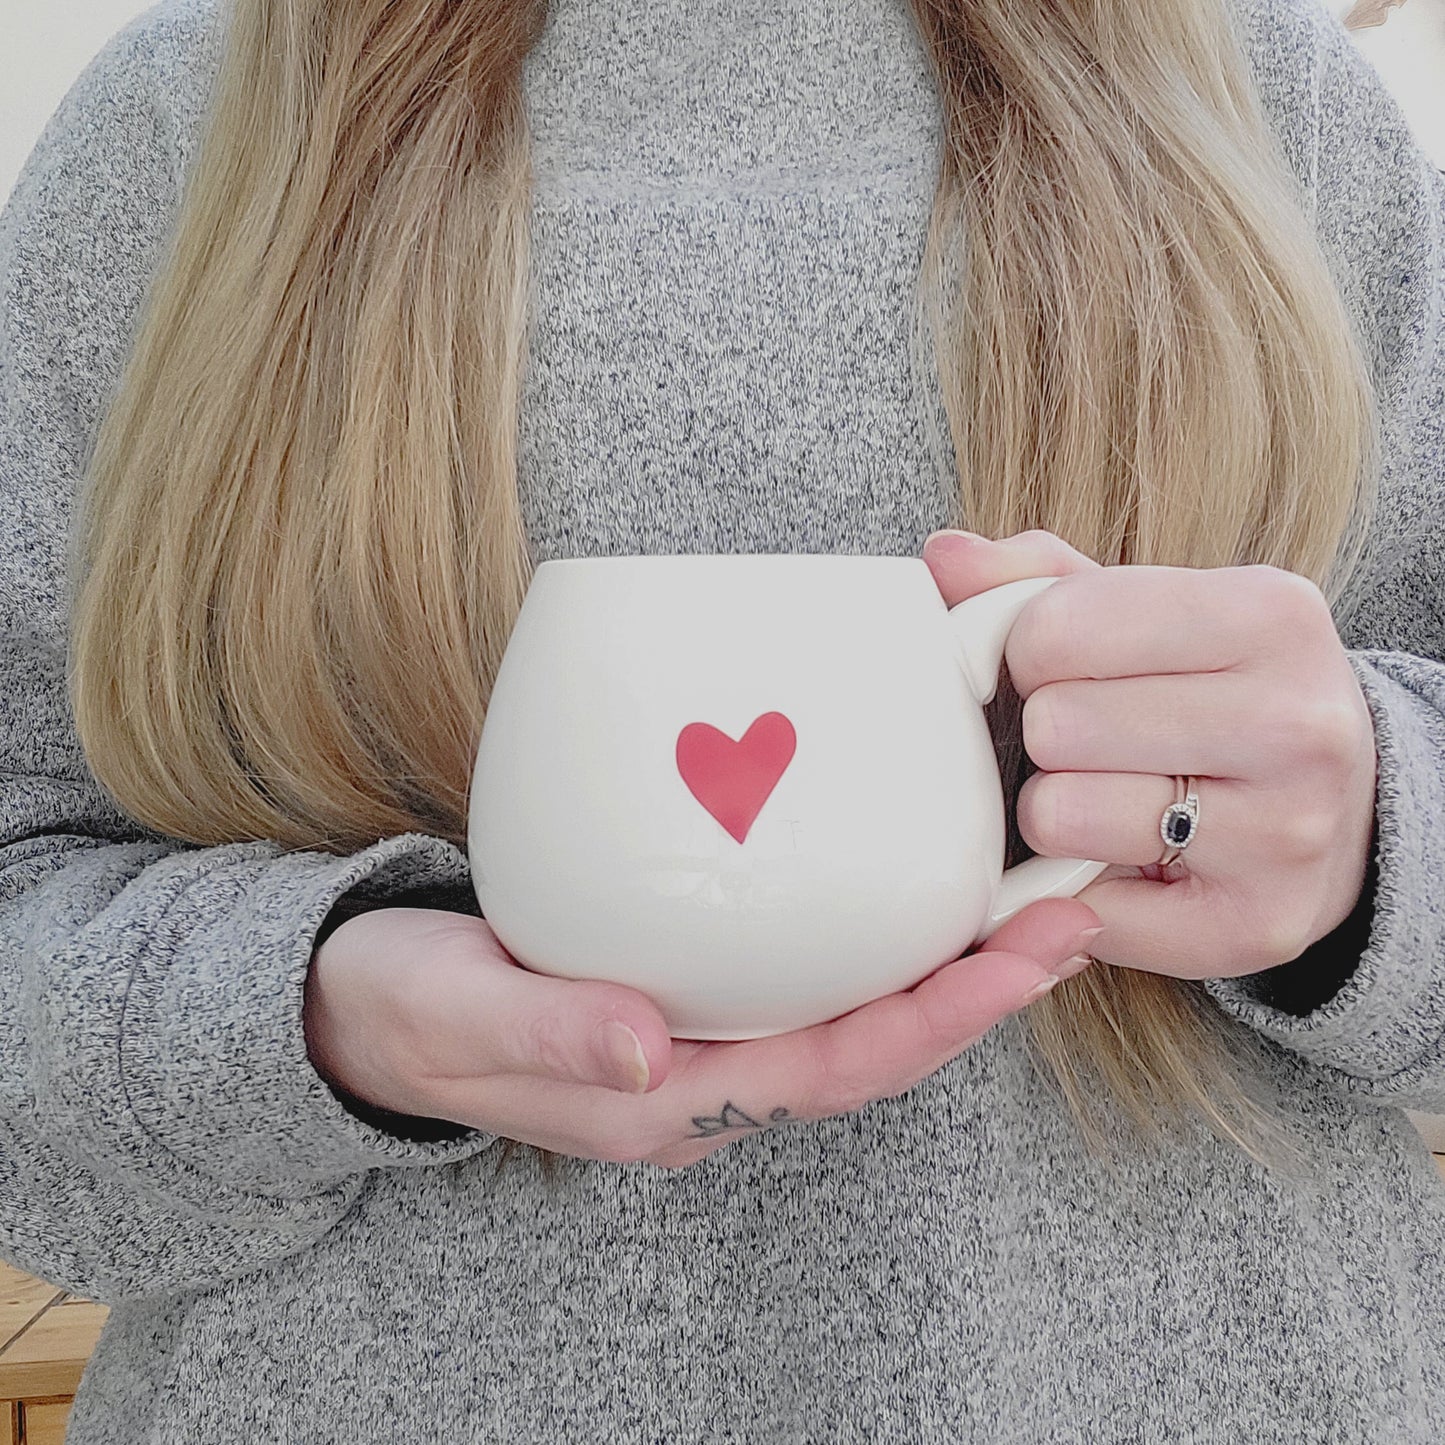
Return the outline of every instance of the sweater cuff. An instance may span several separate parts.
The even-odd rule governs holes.
[[[1349,654],[1374,722],[1378,760],[1373,867],[1358,907],[1342,927],[1285,969],[1240,977],[1203,980],[1203,989],[1227,1014],[1317,1064],[1365,1079],[1382,1080],[1403,1072],[1435,1047],[1445,1032],[1445,916],[1434,904],[1438,879],[1445,874],[1445,837],[1436,822],[1445,815],[1445,786],[1438,738],[1439,714],[1407,688],[1376,670],[1361,654]],[[1335,978],[1306,978],[1302,972],[1328,956]]]
[[[318,930],[336,901],[356,889],[375,906],[393,906],[422,889],[468,886],[466,858],[449,842],[419,833],[391,837],[347,858],[312,852],[284,853],[268,842],[210,851],[208,867],[180,858],[190,875],[165,917],[156,921],[158,946],[142,950],[127,992],[119,1036],[120,1082],[137,1126],[179,1162],[234,1189],[283,1195],[374,1167],[438,1164],[464,1159],[488,1147],[497,1136],[448,1121],[413,1120],[355,1101],[352,1107],[317,1073],[308,1056],[302,1026],[304,987]]]

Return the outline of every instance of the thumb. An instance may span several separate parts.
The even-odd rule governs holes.
[[[630,1093],[647,1092],[663,1083],[671,1065],[671,1041],[665,1020],[655,1003],[639,991],[600,981],[553,978],[516,967],[490,979],[488,1010],[491,1020],[485,1066],[485,1072],[532,1075],[558,1081],[590,1084]]]
[[[951,607],[975,595],[1007,583],[1032,577],[1066,575],[1078,571],[1098,569],[1098,564],[1054,534],[1040,530],[1027,531],[996,542],[969,532],[945,530],[930,534],[921,553],[933,576],[947,605]]]

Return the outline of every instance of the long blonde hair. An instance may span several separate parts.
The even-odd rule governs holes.
[[[466,847],[466,791],[492,680],[531,573],[515,483],[519,380],[526,344],[530,150],[521,90],[522,63],[547,20],[544,0],[233,0],[226,46],[200,148],[120,386],[96,439],[73,557],[71,696],[80,737],[94,775],[139,822],[200,845],[269,837],[290,848],[348,853],[402,831],[424,831]],[[997,537],[1043,526],[1101,562],[1216,566],[1265,561],[1307,575],[1338,600],[1361,550],[1377,475],[1377,409],[1364,351],[1308,220],[1304,195],[1266,120],[1224,0],[910,0],[937,77],[947,128],[916,313],[934,348],[957,464],[957,524]],[[1030,1041],[1096,1151],[1106,1137],[1094,1103],[1108,1094],[1146,1137],[1190,1113],[1264,1163],[1284,1160],[1289,1142],[1251,1092],[1237,1045],[1195,983],[1101,965],[1027,1010]],[[1002,745],[1018,758],[1017,716],[999,718]]]

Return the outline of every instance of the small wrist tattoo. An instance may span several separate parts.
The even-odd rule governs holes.
[[[777,1107],[770,1112],[766,1123],[760,1121],[728,1101],[718,1116],[694,1116],[692,1122],[698,1132],[688,1137],[703,1139],[713,1138],[731,1130],[764,1129],[780,1124],[807,1122],[792,1115],[786,1107]]]

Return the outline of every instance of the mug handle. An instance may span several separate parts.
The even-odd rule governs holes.
[[[1024,579],[997,586],[967,599],[947,611],[967,685],[980,706],[989,703],[995,695],[1007,637],[1025,604],[1060,580],[1055,576]],[[977,946],[1027,905],[1045,898],[1074,896],[1103,872],[1108,863],[1034,856],[1005,871],[993,895],[983,927],[970,946]]]

